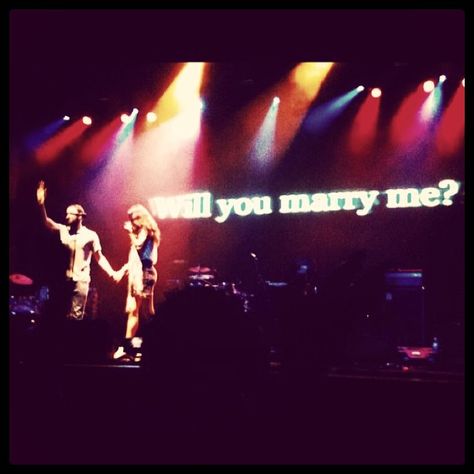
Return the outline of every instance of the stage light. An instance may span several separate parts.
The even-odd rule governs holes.
[[[463,78],[461,82],[462,86],[465,87],[465,78]]]
[[[440,75],[439,78],[439,82],[441,83],[445,82],[447,78],[446,75]]]
[[[359,86],[358,86],[356,90],[359,92],[362,92],[365,88],[365,87],[361,85]]]
[[[377,98],[381,96],[382,94],[381,89],[377,88],[373,88],[371,92],[372,97]]]
[[[427,93],[429,93],[433,91],[435,87],[435,85],[433,81],[432,80],[428,80],[424,82],[423,86],[423,90]]]
[[[272,105],[274,106],[278,105],[280,102],[280,98],[276,96],[273,98]]]
[[[131,123],[134,120],[138,113],[138,109],[137,108],[133,108],[131,114],[129,115],[125,113],[121,114],[120,119],[122,123],[127,124]]]
[[[127,124],[131,122],[131,117],[128,115],[124,113],[122,113],[120,118],[122,123]]]
[[[148,112],[146,116],[146,119],[148,123],[152,123],[156,121],[157,120],[157,116],[156,113],[152,112]]]
[[[70,119],[71,118],[67,115],[66,114],[63,118],[64,121],[69,121]]]
[[[83,116],[82,121],[85,125],[90,125],[92,124],[92,120],[91,118],[87,116]]]

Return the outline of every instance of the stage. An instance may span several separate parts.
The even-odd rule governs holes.
[[[464,368],[461,361],[405,361],[363,360],[327,367],[316,363],[298,364],[276,355],[274,350],[266,359],[264,370],[250,378],[238,373],[233,365],[206,360],[187,351],[185,360],[171,362],[173,374],[163,366],[148,362],[145,356],[140,363],[127,363],[109,358],[96,363],[66,362],[48,359],[52,354],[37,353],[33,360],[13,363],[10,369],[10,462],[14,464],[260,464],[445,464],[460,465],[465,462],[465,401]]]

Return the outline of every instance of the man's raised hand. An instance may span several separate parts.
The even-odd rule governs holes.
[[[44,205],[46,196],[46,189],[45,184],[43,180],[41,180],[38,185],[36,193],[37,197],[37,201],[39,205]]]

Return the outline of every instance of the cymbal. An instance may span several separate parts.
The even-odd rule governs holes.
[[[210,273],[211,271],[211,269],[207,267],[195,266],[197,267],[191,267],[187,270],[192,273]]]
[[[11,274],[9,277],[10,281],[15,284],[22,285],[32,285],[34,281],[30,278],[24,275],[20,274]]]
[[[198,281],[212,280],[215,278],[214,275],[210,274],[198,274],[194,275],[190,275],[189,278],[191,280],[200,280]]]

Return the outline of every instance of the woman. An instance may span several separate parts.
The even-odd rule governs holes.
[[[157,281],[157,272],[155,267],[158,256],[158,248],[160,244],[160,231],[156,222],[147,209],[142,204],[135,204],[128,209],[129,221],[125,222],[123,227],[128,232],[130,239],[130,248],[127,262],[119,271],[121,277],[128,272],[128,284],[125,310],[127,317],[125,340],[124,346],[120,346],[114,354],[115,359],[128,355],[132,350],[132,340],[137,334],[140,318],[147,322],[155,313],[154,308],[154,288]]]

